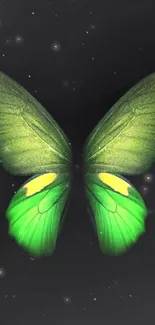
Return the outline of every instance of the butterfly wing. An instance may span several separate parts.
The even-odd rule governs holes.
[[[128,181],[121,177],[107,173],[101,173],[97,174],[87,174],[85,178],[86,186],[86,191],[94,222],[94,224],[102,252],[112,255],[119,255],[123,253],[131,247],[136,242],[140,235],[144,233],[145,229],[145,219],[147,214],[147,210],[144,202],[140,195],[132,185]]]
[[[112,254],[124,252],[127,248],[131,246],[144,231],[144,221],[147,214],[147,210],[143,201],[139,194],[132,186],[125,197],[122,193],[122,188],[120,192],[113,185],[114,177],[118,174],[122,174],[130,175],[143,173],[149,169],[155,160],[155,74],[151,74],[140,82],[130,90],[114,105],[89,136],[84,149],[84,158],[86,186],[89,203],[95,219],[99,220],[96,224],[99,241],[104,251]],[[106,182],[100,179],[99,174],[111,174],[110,189],[106,189]],[[115,211],[106,209],[111,199],[112,204],[116,209]],[[119,186],[121,178],[117,178],[117,185]],[[133,235],[129,236],[132,228]],[[103,225],[101,233],[99,229]],[[100,181],[100,186],[96,185]],[[135,202],[135,194],[137,202]]]
[[[65,210],[65,207],[70,187],[70,182],[68,174],[46,173],[29,179],[18,191],[14,196],[7,210],[6,215],[9,222],[9,233],[16,241],[16,242],[34,256],[51,255],[55,248],[57,238]]]
[[[16,175],[32,175],[30,174],[49,172],[52,170],[59,172],[66,172],[71,159],[71,152],[69,142],[66,136],[51,116],[36,99],[32,96],[20,85],[0,71],[0,158],[5,169],[12,174]]]
[[[70,187],[70,172],[71,152],[69,142],[63,132],[49,114],[26,90],[4,74],[0,72],[0,158],[5,169],[12,174],[17,175],[35,175],[32,180],[28,180],[26,184],[20,188],[11,201],[6,213],[9,224],[9,234],[14,237],[17,242],[33,255],[47,255],[53,252],[56,244],[57,236],[63,215]]]
[[[139,83],[132,88],[121,98],[116,103],[99,123],[89,136],[85,146],[84,156],[85,166],[89,171],[96,172],[105,172],[119,174],[139,174],[148,170],[151,166],[155,159],[155,73],[153,73],[139,82]]]

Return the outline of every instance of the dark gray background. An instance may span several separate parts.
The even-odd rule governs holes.
[[[19,82],[42,103],[57,121],[69,137],[73,148],[73,160],[75,175],[72,193],[72,197],[62,232],[58,241],[56,251],[52,257],[37,261],[26,254],[8,237],[5,216],[5,211],[13,194],[26,179],[11,176],[1,168],[0,173],[0,223],[0,322],[5,325],[15,324],[92,325],[104,324],[109,325],[117,324],[122,325],[155,324],[155,228],[154,197],[155,193],[154,168],[150,171],[152,182],[148,182],[145,175],[129,178],[132,182],[141,192],[149,210],[149,216],[147,220],[147,232],[131,250],[122,257],[114,258],[102,255],[98,246],[96,236],[87,212],[82,180],[81,157],[83,144],[92,129],[113,103],[131,87],[142,78],[155,70],[155,38],[154,34],[155,26],[153,1],[99,0],[92,1],[78,0],[37,1],[31,0],[5,0],[0,2],[0,69]]]

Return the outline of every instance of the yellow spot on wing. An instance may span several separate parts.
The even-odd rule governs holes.
[[[31,180],[22,187],[26,189],[26,196],[30,196],[38,192],[39,192],[45,187],[52,183],[53,183],[57,176],[57,174],[55,173],[47,173],[42,175],[41,175]]]
[[[128,196],[129,194],[128,189],[132,186],[123,179],[118,177],[118,176],[107,173],[99,173],[99,177],[101,181],[105,183],[105,184],[109,186],[116,191],[124,195]]]

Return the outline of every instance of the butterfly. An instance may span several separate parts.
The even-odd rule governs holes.
[[[14,175],[27,175],[32,176],[19,189],[10,202],[6,212],[9,228],[9,234],[29,253],[35,256],[51,255],[55,250],[57,239],[64,217],[68,198],[71,187],[71,167],[72,161],[71,146],[66,136],[62,130],[42,105],[20,85],[0,71],[0,157],[3,167],[10,173]],[[89,207],[98,238],[99,245],[103,253],[111,255],[120,255],[124,253],[132,246],[145,231],[145,222],[148,212],[143,199],[136,189],[123,175],[136,175],[146,172],[155,160],[155,72],[140,81],[121,98],[114,105],[96,127],[89,136],[84,147],[83,156],[85,188]]]

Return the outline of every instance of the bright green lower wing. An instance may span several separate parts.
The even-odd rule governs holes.
[[[70,187],[70,178],[68,174],[60,175],[53,173],[47,173],[42,175],[38,175],[28,180],[18,191],[14,196],[7,210],[6,214],[9,224],[9,233],[16,241],[21,246],[33,256],[51,255],[55,248],[58,234],[65,210],[65,207]]]
[[[147,210],[144,202],[140,195],[132,185],[126,180],[119,176],[106,173],[102,173],[98,174],[88,174],[85,176],[86,190],[90,207],[92,213],[99,242],[102,252],[112,255],[119,255],[127,251],[138,239],[145,231],[145,219],[147,215]]]
[[[68,171],[71,158],[71,153],[69,141],[62,130],[42,105],[29,93],[20,85],[0,71],[0,159],[4,168],[8,170],[8,172],[18,175],[28,175],[39,174],[52,171],[64,173]]]

